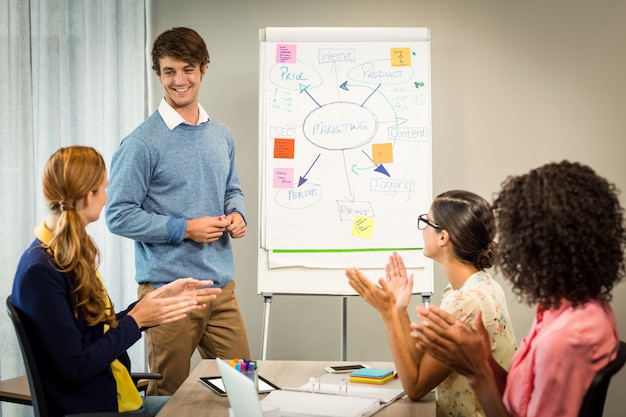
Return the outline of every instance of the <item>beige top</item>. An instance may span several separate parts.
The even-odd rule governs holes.
[[[517,345],[504,293],[502,287],[484,271],[479,271],[468,278],[462,287],[455,291],[449,284],[443,291],[440,308],[456,317],[460,320],[474,327],[474,318],[477,311],[482,311],[482,319],[485,326],[490,335],[492,354],[498,363],[508,370],[512,357],[517,349]],[[485,416],[466,378],[453,371],[436,389],[437,417],[478,416]]]

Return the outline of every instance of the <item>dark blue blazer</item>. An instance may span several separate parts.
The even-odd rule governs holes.
[[[72,295],[72,284],[68,275],[58,272],[52,258],[39,246],[41,242],[36,239],[22,256],[18,265],[12,289],[11,301],[21,313],[26,332],[30,340],[41,376],[48,406],[53,417],[74,413],[101,411],[118,411],[116,383],[110,367],[111,361],[118,359],[130,370],[130,362],[126,350],[141,338],[141,331],[132,317],[125,315],[134,304],[118,314],[119,326],[103,334],[103,324],[89,326],[82,317],[75,318],[73,312],[75,301]]]

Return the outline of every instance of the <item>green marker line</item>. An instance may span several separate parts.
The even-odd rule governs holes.
[[[274,253],[327,253],[358,252],[362,252],[401,251],[416,251],[423,250],[423,248],[364,248],[360,249],[355,249],[275,249],[271,251]]]

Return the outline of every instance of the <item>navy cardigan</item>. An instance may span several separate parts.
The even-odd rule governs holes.
[[[13,284],[11,301],[19,311],[34,352],[41,376],[48,407],[52,417],[73,413],[104,411],[118,411],[116,383],[110,367],[111,361],[118,359],[130,370],[130,362],[126,350],[141,338],[141,331],[132,317],[126,315],[134,303],[126,310],[118,313],[119,326],[103,334],[103,324],[89,326],[82,317],[74,318],[73,311],[75,304],[70,277],[56,270],[54,260],[40,246],[41,242],[36,239],[20,258]]]

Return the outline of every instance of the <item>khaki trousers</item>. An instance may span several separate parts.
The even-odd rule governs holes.
[[[244,323],[240,313],[235,294],[235,284],[232,279],[222,290],[215,300],[211,301],[204,310],[192,310],[185,319],[153,327],[146,330],[146,344],[149,365],[152,372],[159,372],[163,374],[163,380],[151,380],[148,385],[147,395],[172,395],[189,375],[191,357],[196,347],[202,358],[214,358],[218,357],[228,359],[250,357],[248,340]],[[154,290],[153,284],[141,284],[138,289],[138,294],[140,298],[149,292]]]

